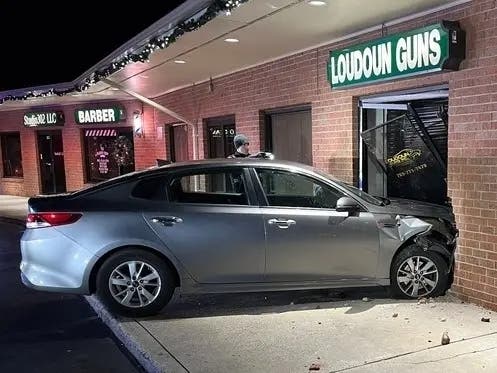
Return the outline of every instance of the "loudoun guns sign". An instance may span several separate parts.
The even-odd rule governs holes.
[[[333,88],[337,88],[382,81],[403,77],[446,70],[457,70],[461,62],[465,57],[465,32],[460,29],[457,22],[444,21],[440,23],[407,32],[393,35],[344,49],[331,51],[327,67],[328,80]]]

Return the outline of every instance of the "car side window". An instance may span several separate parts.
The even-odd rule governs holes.
[[[243,170],[238,168],[237,170],[217,171],[210,172],[203,171],[179,176],[171,179],[168,184],[169,201],[179,203],[209,204],[232,205],[248,205],[248,199],[244,181]]]
[[[146,178],[138,181],[138,182],[133,189],[131,194],[133,198],[138,198],[150,200],[165,200],[166,196],[164,187],[165,183],[165,176],[158,176],[156,177]]]
[[[267,199],[269,206],[280,207],[313,208],[318,208],[335,209],[338,199],[346,195],[341,192],[312,178],[296,173],[286,171],[263,169],[257,169],[256,171]]]

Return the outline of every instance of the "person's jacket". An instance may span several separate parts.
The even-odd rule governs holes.
[[[237,151],[235,151],[235,153],[227,157],[231,159],[232,158],[245,158],[250,156],[250,154],[244,154]]]

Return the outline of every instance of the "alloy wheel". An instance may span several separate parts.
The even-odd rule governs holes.
[[[439,278],[439,272],[435,263],[430,259],[424,256],[413,256],[406,259],[400,266],[397,272],[397,282],[402,292],[412,298],[424,297],[429,295],[437,286]]]
[[[121,264],[113,270],[109,278],[109,285],[110,293],[116,301],[124,306],[132,308],[138,308],[146,306],[154,302],[159,295],[162,285],[160,276],[157,270],[151,265],[145,262],[136,260],[137,261],[128,261]]]

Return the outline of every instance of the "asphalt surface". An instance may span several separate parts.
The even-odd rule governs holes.
[[[26,288],[20,281],[19,270],[20,256],[19,241],[23,230],[23,226],[0,221],[0,373],[19,372],[37,373],[42,372],[96,372],[101,373],[105,372],[134,373],[143,371],[108,328],[96,315],[86,301],[79,296],[40,292]]]

